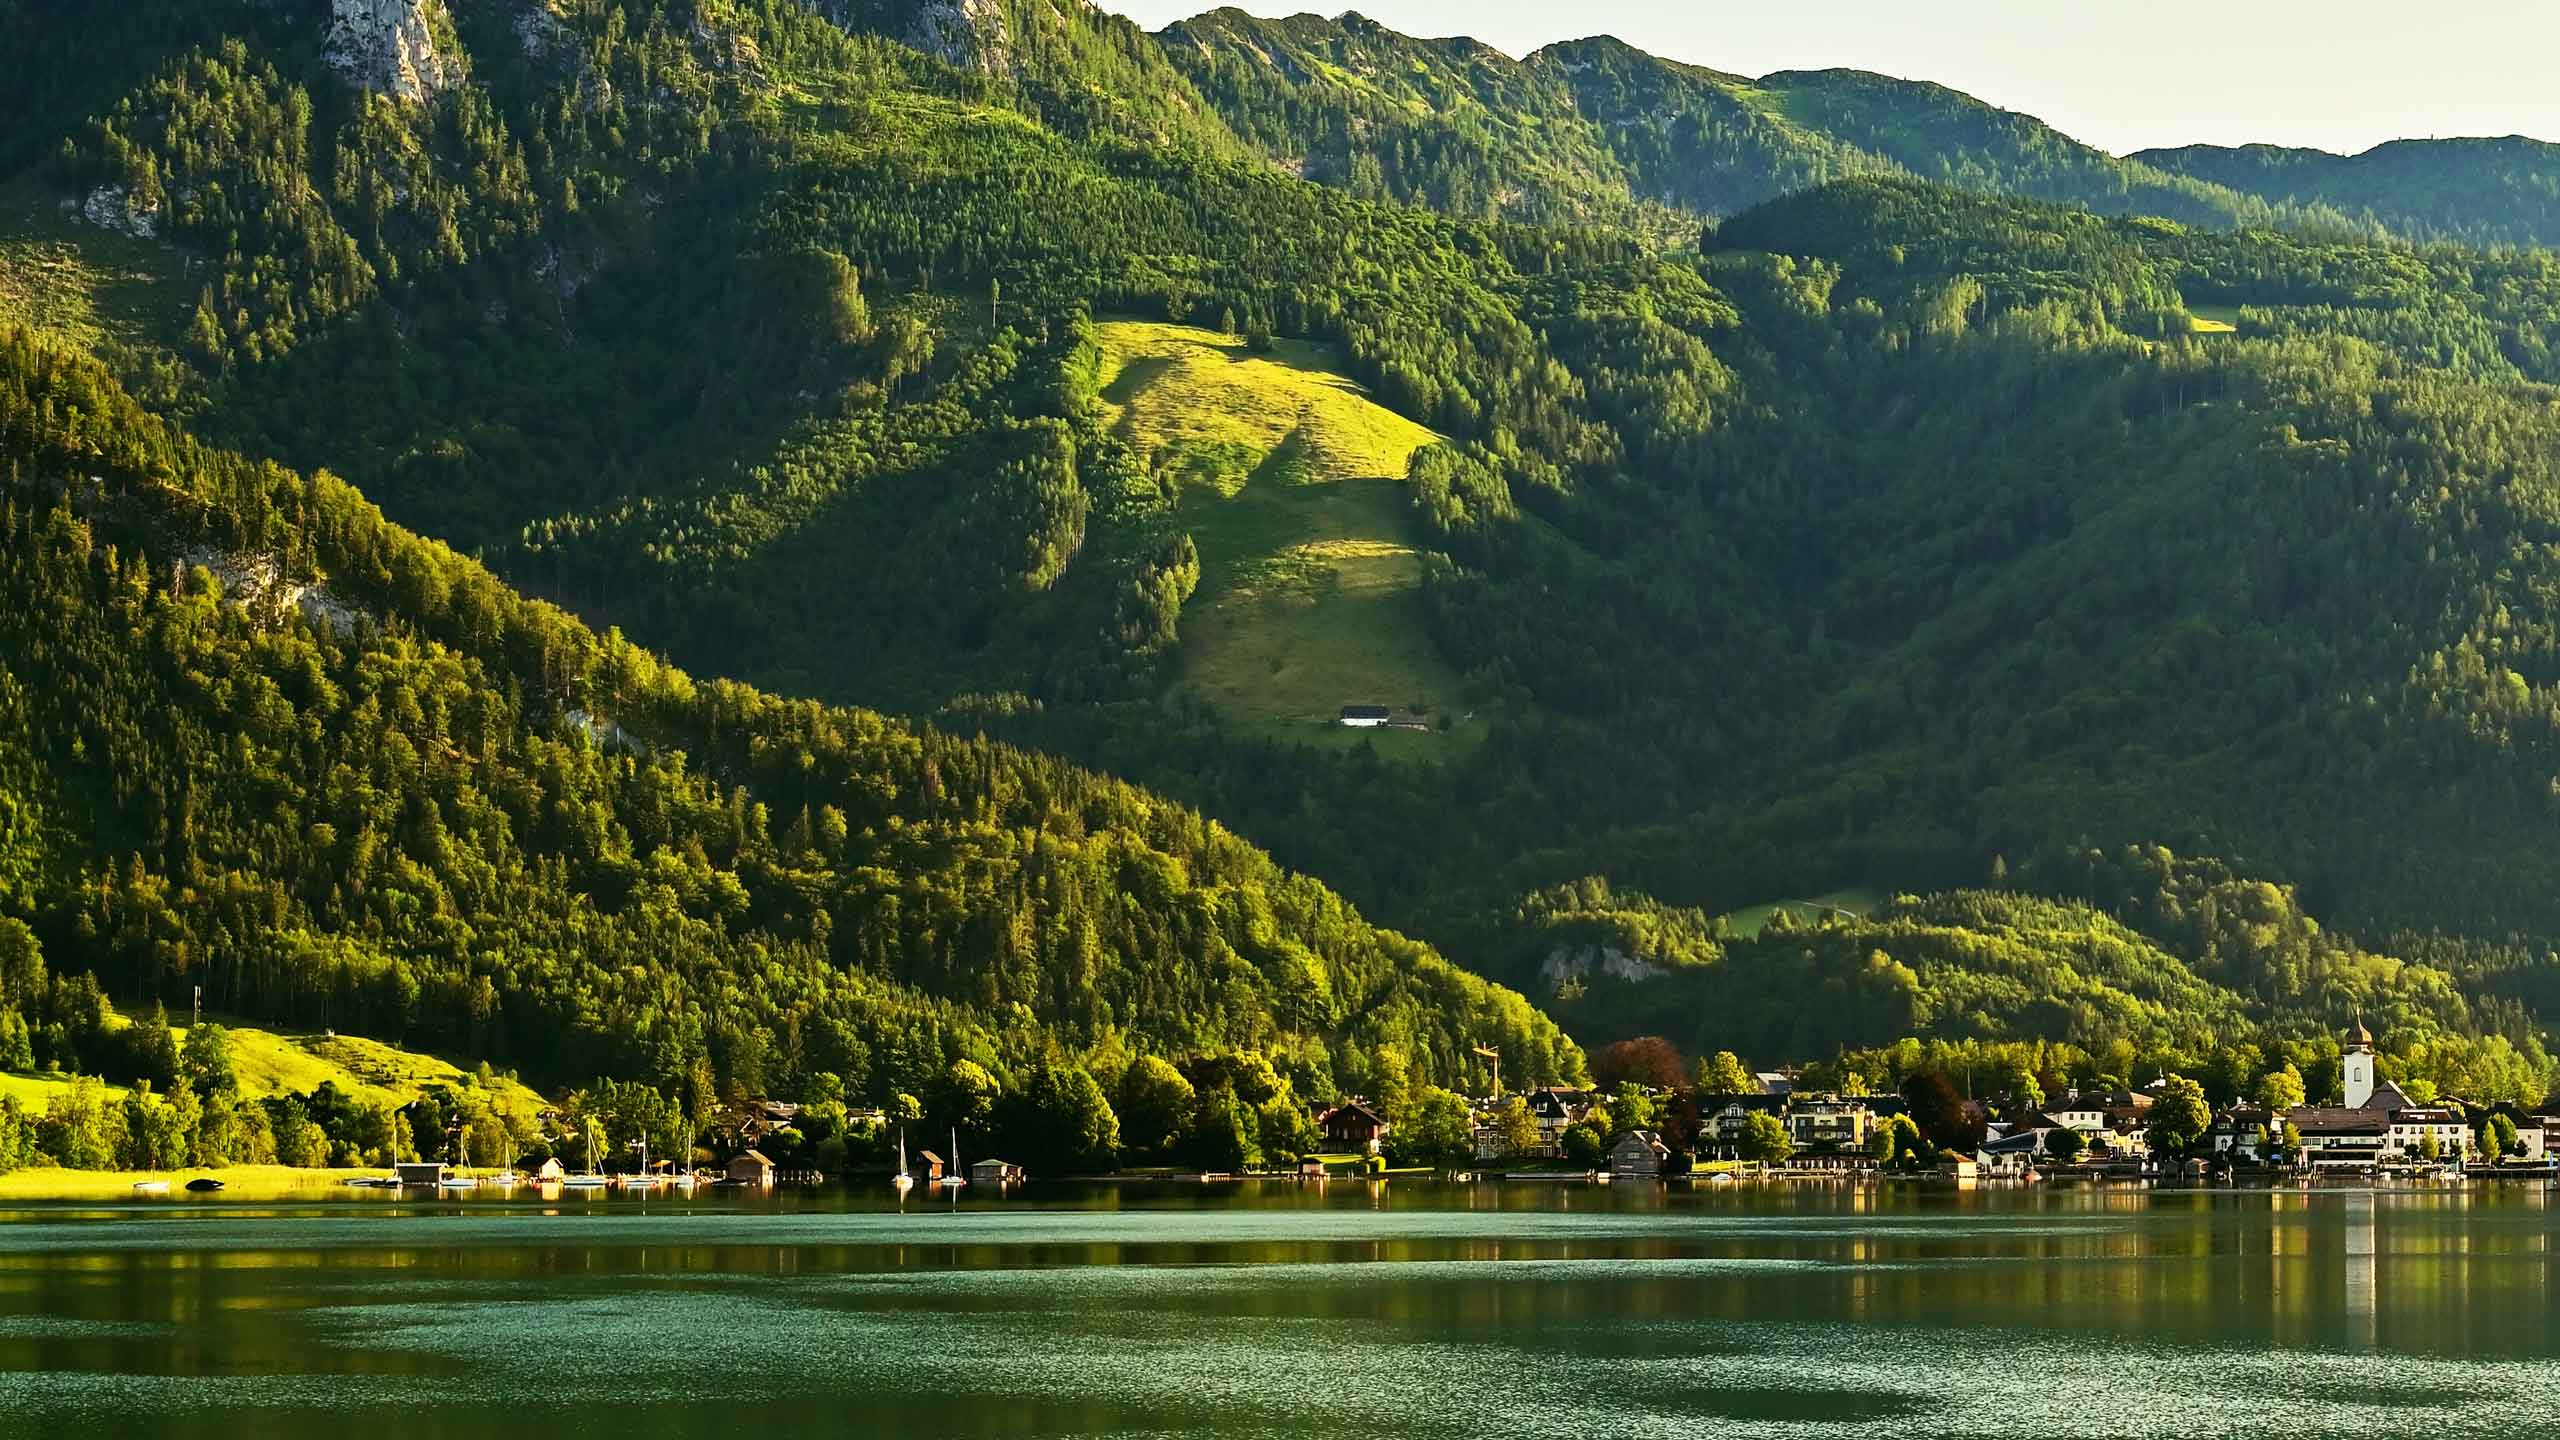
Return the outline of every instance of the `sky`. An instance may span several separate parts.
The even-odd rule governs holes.
[[[2157,146],[2267,142],[2352,153],[2393,138],[2523,134],[2560,142],[2560,4],[2552,0],[2325,0],[1793,0],[1784,4],[1677,0],[1240,0],[1241,8],[1263,16],[1354,8],[1393,29],[1426,36],[1467,34],[1517,56],[1553,41],[1606,33],[1668,58],[1756,76],[1776,70],[1848,67],[1946,84],[2003,107],[2032,114],[2085,141],[2119,153]],[[1210,7],[1211,0],[1099,0],[1152,29]]]

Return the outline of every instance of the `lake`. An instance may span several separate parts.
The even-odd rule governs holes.
[[[847,1191],[520,1202],[269,1199],[0,1209],[0,1409],[9,1435],[338,1436],[401,1432],[710,1435],[915,1431],[974,1436],[1622,1436],[2475,1435],[2541,1424],[2560,1406],[2554,1196],[2538,1187],[2371,1191],[1445,1185],[1397,1181],[973,1191],[956,1203]]]

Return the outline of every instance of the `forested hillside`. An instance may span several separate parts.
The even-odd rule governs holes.
[[[232,1012],[450,1044],[556,1080],[620,1074],[675,1085],[705,1062],[722,1088],[799,1090],[820,1071],[860,1094],[925,1093],[954,1060],[1013,1075],[1064,1053],[1261,1050],[1308,1094],[1367,1082],[1385,1053],[1416,1075],[1454,1077],[1473,1044],[1495,1044],[1522,1074],[1578,1074],[1579,1054],[1518,997],[1477,982],[1194,814],[1055,762],[717,682],[700,685],[629,644],[510,594],[476,565],[392,527],[346,486],[196,446],[144,414],[98,369],[10,334],[0,345],[0,441],[7,455],[5,685],[5,908],[31,917],[55,967],[81,964],[124,1001],[182,998],[192,985]]]
[[[2278,206],[2324,209],[2414,240],[2449,240],[2475,245],[2551,245],[2560,242],[2560,146],[2520,137],[2393,141],[2353,156],[2275,146],[2196,146],[2140,152],[2128,160],[2251,195]]]
[[[1661,59],[1605,36],[1556,44],[1517,60],[1472,41],[1408,38],[1357,14],[1265,20],[1225,8],[1170,26],[1158,36],[1167,54],[1237,134],[1295,171],[1364,196],[1399,199],[1463,216],[1542,222],[1600,219],[1658,229],[1666,212],[1716,218],[1807,186],[1858,175],[1905,175],[1999,193],[2071,201],[2105,212],[2154,214],[2210,226],[2280,223],[2352,230],[2360,221],[2314,196],[2273,197],[2216,179],[2107,155],[2041,123],[1944,87],[1849,70],[1779,73],[1755,79]]]
[[[1953,91],[1837,71],[1741,79],[1589,40],[1520,60],[1344,21],[1208,15],[1153,38],[1081,6],[693,0],[422,0],[393,50],[349,57],[313,4],[126,10],[114,63],[21,97],[0,214],[0,300],[21,323],[12,585],[32,602],[10,644],[15,826],[0,856],[58,971],[89,955],[120,994],[206,974],[287,1018],[345,1012],[553,1075],[832,1073],[881,1091],[966,1055],[1018,1075],[1045,1054],[1264,1050],[1303,1093],[1457,1074],[1468,1044],[1498,1038],[1509,1077],[1574,1071],[1579,1054],[1524,1002],[1355,917],[1345,901],[1550,1004],[1577,1032],[1810,1055],[1895,1042],[2050,1042],[2189,1065],[2223,1045],[2306,1045],[2358,1005],[2439,1061],[2531,1090],[2560,988],[2548,832],[2560,815],[2560,269],[2549,252],[2398,244],[2385,209],[2121,162]],[[1724,935],[1716,913],[1852,884],[1901,899],[1809,934]],[[65,64],[86,45],[58,4],[0,8],[0,37]],[[1348,544],[1395,561],[1391,634],[1343,601]],[[1315,727],[1342,703],[1394,707],[1416,727],[1372,740]],[[1660,976],[1549,965],[1560,948],[1663,958]],[[2261,926],[2142,919],[2166,894]],[[106,760],[73,720],[118,726]]]

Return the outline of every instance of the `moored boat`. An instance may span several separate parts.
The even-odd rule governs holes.
[[[169,1183],[164,1180],[134,1182],[132,1188],[135,1193],[146,1195],[166,1195],[170,1189]]]

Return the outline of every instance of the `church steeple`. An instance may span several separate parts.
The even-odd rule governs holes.
[[[2359,1014],[2347,1035],[2341,1059],[2341,1076],[2344,1104],[2349,1109],[2362,1109],[2376,1090],[2376,1066],[2373,1037],[2363,1023]]]

